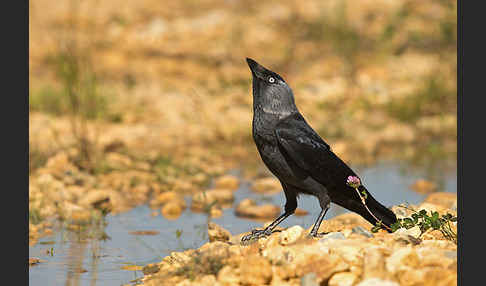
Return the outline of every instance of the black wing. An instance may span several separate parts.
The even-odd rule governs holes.
[[[345,163],[330,150],[329,145],[325,143],[313,129],[308,125],[300,114],[295,114],[283,119],[277,125],[275,131],[280,149],[286,158],[296,165],[315,180],[322,184],[328,191],[333,202],[341,206],[358,213],[371,223],[376,224],[376,217],[384,223],[389,226],[397,221],[395,214],[377,201],[373,197],[362,184],[358,190],[367,194],[366,204],[369,209],[365,208],[362,204],[359,197],[352,188],[346,185],[347,176],[357,176]],[[369,210],[373,212],[374,216],[370,215]]]
[[[297,113],[289,116],[281,120],[277,125],[275,131],[279,145],[288,160],[292,160],[295,164],[307,172],[309,175],[329,189],[342,189],[346,184],[347,176],[357,176],[343,161],[332,152],[329,145],[309,126],[301,115]]]

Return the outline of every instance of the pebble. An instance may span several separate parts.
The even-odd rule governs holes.
[[[230,175],[226,175],[220,177],[215,180],[215,188],[220,189],[226,189],[233,190],[237,190],[239,186],[239,180],[237,177]]]
[[[369,278],[371,279],[366,279],[362,281],[358,284],[355,286],[401,286],[398,283],[390,280],[384,280],[377,278]]]
[[[210,213],[209,214],[211,218],[218,218],[222,216],[223,214],[223,212],[221,208],[214,206],[210,209]]]
[[[176,199],[180,197],[179,196],[176,192],[172,191],[166,191],[168,192],[164,192],[158,195],[157,196],[155,200],[158,204],[162,205],[168,202]]]
[[[417,192],[421,194],[425,194],[433,192],[437,189],[437,184],[434,183],[423,179],[420,179],[410,186],[410,188]]]
[[[300,238],[301,238],[305,230],[300,226],[299,225],[295,225],[281,232],[279,236],[279,243],[282,245],[288,245],[294,243]]]
[[[198,193],[192,196],[192,202],[191,209],[195,211],[203,211],[206,206],[217,203],[219,205],[224,206],[229,203],[233,202],[234,198],[233,191],[226,189],[212,189],[207,191]]]
[[[455,206],[457,209],[457,195],[453,193],[443,192],[436,192],[427,196],[423,202],[441,206],[447,208],[451,208],[453,211]]]
[[[305,210],[298,208],[297,208],[294,213],[295,216],[305,216],[309,214],[309,212]]]
[[[240,217],[252,218],[259,219],[272,219],[277,217],[281,212],[280,208],[279,206],[267,204],[263,205],[257,205],[255,201],[247,198],[243,200],[236,206],[235,210],[235,214]]]
[[[409,235],[415,238],[419,238],[421,234],[421,231],[419,226],[415,226],[409,229],[403,228],[401,228],[397,230],[393,233],[396,236],[401,236],[405,235],[405,236]]]
[[[341,240],[342,239],[346,239],[344,235],[340,232],[331,232],[325,235],[321,238],[318,240],[321,242],[323,242],[335,239]]]
[[[227,230],[213,222],[209,222],[208,225],[208,233],[209,241],[211,242],[216,241],[220,241],[224,242],[228,241],[231,237],[231,233]]]
[[[373,237],[373,234],[367,230],[360,226],[357,226],[352,228],[352,233],[354,233],[362,235],[366,237],[371,238]]]
[[[255,180],[251,188],[254,191],[258,193],[270,194],[274,194],[282,191],[283,190],[281,185],[277,178],[270,177],[268,178],[264,178]]]
[[[317,281],[317,277],[315,273],[313,272],[306,274],[301,278],[301,285],[304,286],[319,286],[319,284]]]
[[[331,277],[328,283],[328,286],[352,286],[358,278],[357,275],[351,272],[339,272],[341,273],[337,273]]]
[[[186,204],[184,200],[173,200],[163,205],[161,212],[162,214],[166,219],[173,220],[177,219],[182,213],[185,209],[186,208]]]

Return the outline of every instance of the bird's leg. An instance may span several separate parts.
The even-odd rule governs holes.
[[[310,233],[309,232],[309,236],[316,237],[322,237],[322,236],[327,233],[318,233],[321,224],[323,219],[327,212],[330,207],[330,203],[331,201],[329,197],[329,196],[326,195],[318,198],[322,209]]]
[[[285,212],[281,215],[274,221],[268,226],[262,230],[253,229],[251,233],[242,237],[241,240],[243,242],[249,241],[254,239],[258,239],[267,236],[271,235],[275,227],[288,217],[294,213],[297,206],[297,202],[296,197],[293,193],[287,192],[284,186],[287,202],[286,200]]]
[[[323,209],[322,209],[315,224],[314,225],[309,235],[315,237],[319,237],[326,233],[322,233],[318,234],[317,231],[318,231],[324,217],[326,213],[329,208],[330,207]]]
[[[285,219],[293,213],[288,213],[286,212],[281,215],[273,222],[268,226],[265,229],[261,230],[254,229],[250,234],[246,235],[240,240],[245,241],[256,239],[271,235],[275,227]]]

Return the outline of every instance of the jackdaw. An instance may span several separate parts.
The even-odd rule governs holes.
[[[253,114],[252,131],[254,140],[262,160],[267,167],[279,180],[285,193],[286,201],[284,213],[263,230],[254,230],[242,238],[242,242],[270,235],[275,227],[294,212],[297,206],[297,198],[299,194],[313,195],[319,200],[321,211],[309,235],[315,237],[323,236],[318,231],[321,223],[332,202],[357,213],[374,225],[379,221],[386,226],[390,226],[397,221],[395,214],[377,201],[373,197],[361,183],[358,190],[366,196],[366,205],[375,217],[371,215],[362,203],[360,196],[353,188],[346,183],[349,176],[358,177],[355,172],[336,155],[329,146],[307,123],[296,107],[292,90],[280,75],[265,68],[252,59],[246,58],[252,74],[253,108]]]

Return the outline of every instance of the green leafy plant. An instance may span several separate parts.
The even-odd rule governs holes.
[[[456,217],[449,213],[440,216],[438,212],[432,210],[429,214],[425,209],[418,211],[406,206],[401,205],[399,206],[409,210],[413,211],[410,217],[401,218],[395,223],[391,225],[392,232],[394,232],[401,228],[409,229],[418,226],[421,231],[421,235],[430,229],[439,230],[443,234],[445,238],[454,242],[457,244],[457,233],[452,229],[451,224],[453,222],[457,222],[457,217]],[[377,223],[371,230],[372,232],[376,232],[380,229],[382,229],[382,224]]]

